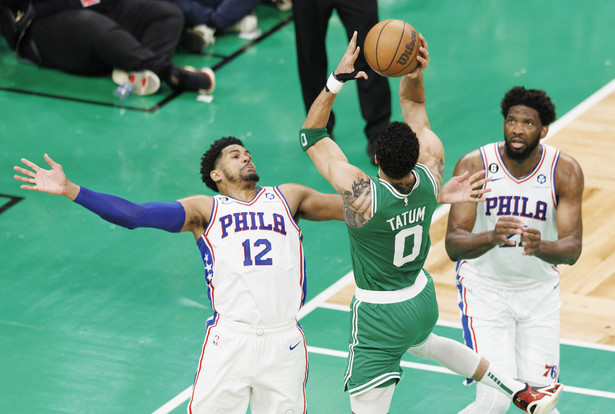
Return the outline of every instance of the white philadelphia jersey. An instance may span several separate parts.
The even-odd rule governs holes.
[[[492,179],[487,185],[492,191],[483,195],[485,202],[478,203],[476,220],[472,233],[479,233],[493,230],[499,218],[503,216],[510,216],[520,219],[528,227],[538,229],[541,234],[541,239],[551,241],[557,240],[556,212],[557,202],[555,184],[555,171],[560,154],[559,150],[547,145],[541,145],[541,155],[537,165],[529,174],[521,178],[515,178],[502,161],[497,142],[479,148],[484,168]],[[520,235],[511,235],[510,240],[516,242],[514,246],[502,245],[493,248],[478,258],[458,261],[457,270],[459,277],[486,283],[494,287],[504,289],[527,289],[546,282],[555,282],[559,274],[557,267],[531,255],[525,256],[520,241]]]
[[[277,187],[261,187],[252,201],[245,202],[223,195],[214,196],[211,218],[204,233],[197,242],[205,267],[205,276],[209,288],[208,293],[213,310],[223,318],[256,326],[275,326],[295,321],[297,313],[303,303],[305,295],[305,267],[301,232],[291,213],[289,206]]]

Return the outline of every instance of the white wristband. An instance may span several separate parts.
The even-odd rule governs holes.
[[[334,94],[338,94],[344,84],[344,83],[336,79],[333,73],[332,72],[328,79],[326,85],[326,89],[332,93]]]

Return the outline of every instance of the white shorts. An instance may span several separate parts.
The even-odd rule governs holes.
[[[194,383],[192,397],[187,410],[189,414],[205,413],[210,414],[245,414],[249,403],[252,414],[278,413],[297,414],[306,412],[305,386],[308,371],[307,350],[302,329],[296,322],[279,327],[256,327],[218,318],[208,321],[208,327],[200,360]]]
[[[547,385],[556,381],[559,373],[560,341],[560,312],[561,304],[559,282],[554,286],[552,282],[547,283],[540,287],[524,290],[504,290],[494,289],[465,278],[458,285],[465,341],[467,345],[483,356],[506,374],[525,382],[538,385]]]

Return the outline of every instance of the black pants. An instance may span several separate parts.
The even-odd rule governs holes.
[[[358,32],[357,44],[362,48],[369,29],[378,22],[378,9],[377,0],[293,0],[297,55],[299,74],[306,112],[325,85],[330,72],[337,66],[338,60],[332,62],[335,66],[329,70],[326,51],[326,37],[329,20],[334,9],[336,10],[350,39],[354,31]],[[373,143],[381,130],[389,124],[391,113],[391,93],[387,79],[375,73],[368,65],[361,52],[355,63],[355,69],[365,71],[370,79],[356,81],[358,89],[359,101],[362,115],[366,122],[365,133],[369,141]],[[327,125],[328,132],[332,134],[335,118],[332,112]]]
[[[174,5],[165,1],[149,0],[116,0],[115,5],[110,10],[98,11],[85,8],[63,10],[34,20],[20,51],[23,57],[42,66],[59,69],[75,74],[92,75],[107,73],[114,67],[128,71],[149,69],[158,74],[161,79],[166,80],[170,74],[172,66],[172,58],[182,32],[184,23],[181,11]]]

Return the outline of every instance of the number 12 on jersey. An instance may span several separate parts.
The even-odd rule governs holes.
[[[257,239],[253,244],[255,253],[254,260],[252,254],[252,248],[251,240],[246,239],[242,244],[244,251],[244,266],[261,265],[272,265],[272,258],[264,256],[271,251],[271,244],[269,240],[265,239]]]

